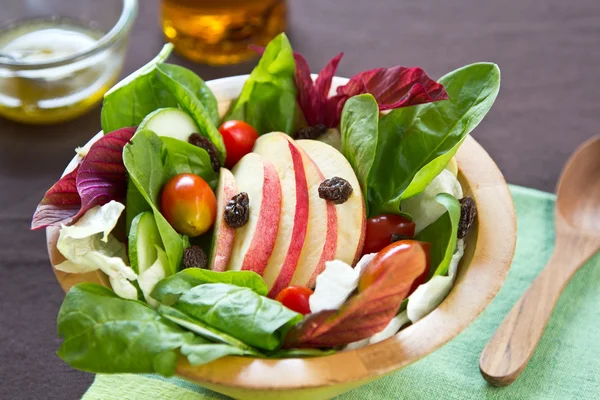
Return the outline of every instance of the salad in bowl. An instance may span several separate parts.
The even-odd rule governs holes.
[[[60,273],[83,277],[70,286],[58,316],[58,331],[64,340],[57,354],[72,367],[91,372],[174,374],[181,358],[194,367],[231,355],[268,359],[316,357],[355,350],[389,339],[434,311],[452,290],[465,249],[475,245],[467,234],[477,219],[477,205],[457,178],[456,152],[492,106],[499,90],[500,72],[494,63],[476,63],[457,69],[434,81],[420,68],[392,67],[361,72],[349,79],[334,77],[342,54],[335,57],[316,75],[312,75],[304,57],[293,51],[284,33],[264,48],[255,49],[263,56],[250,75],[241,77],[241,91],[230,97],[219,80],[206,83],[189,69],[166,63],[172,46],[166,45],[156,58],[106,92],[101,113],[102,131],[80,149],[60,180],[46,192],[33,217],[32,229],[48,228],[55,234],[53,266]]]

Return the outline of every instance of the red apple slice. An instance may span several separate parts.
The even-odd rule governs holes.
[[[366,214],[363,196],[359,183],[351,166],[343,155],[333,147],[320,141],[310,140],[299,140],[295,143],[308,154],[326,178],[337,176],[349,182],[353,189],[352,195],[345,203],[335,206],[337,214],[338,227],[337,229],[338,235],[335,258],[352,265],[358,261],[363,248],[366,225]]]
[[[232,254],[229,262],[228,269],[233,270],[250,270],[262,275],[264,272],[273,250],[276,240],[280,221],[282,201],[282,194],[279,177],[273,165],[258,155],[250,152],[238,162],[232,171],[236,181],[238,192],[247,192],[249,199],[249,218],[247,223],[236,231]]]
[[[314,287],[317,275],[323,271],[326,262],[335,259],[338,234],[338,225],[335,205],[320,198],[318,190],[321,183],[325,178],[313,160],[297,145],[291,137],[287,136],[288,141],[301,153],[307,184],[309,209],[305,240],[295,271],[290,284],[310,287]]]
[[[282,201],[281,216],[277,238],[274,248],[262,278],[270,289],[269,297],[274,297],[291,282],[304,244],[308,220],[308,213],[309,205],[307,184],[301,152],[288,139],[287,135],[279,131],[260,136],[256,142],[253,151],[272,163],[277,171],[281,183]]]
[[[219,271],[224,271],[228,265],[232,252],[235,234],[235,229],[231,228],[224,220],[224,213],[225,207],[231,198],[238,193],[235,179],[232,173],[227,169],[221,167],[218,186],[216,191],[217,201],[217,212],[212,246],[211,259],[209,265],[212,270]]]

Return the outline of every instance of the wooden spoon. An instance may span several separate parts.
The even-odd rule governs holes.
[[[556,234],[556,244],[554,253],[547,264],[509,313],[483,351],[480,361],[480,372],[489,383],[498,386],[508,386],[521,374],[532,355],[540,339],[554,307],[562,291],[575,272],[593,255],[600,249],[600,135],[586,142],[572,155],[563,171],[557,187],[557,196],[555,216]]]

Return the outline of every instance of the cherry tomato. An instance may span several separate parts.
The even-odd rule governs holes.
[[[167,220],[174,228],[177,232],[193,237],[198,236],[208,231],[215,221],[216,215],[216,197],[208,184],[200,177],[196,175],[187,173],[183,173],[175,176],[169,180],[162,190],[161,199],[161,212]]]
[[[400,263],[413,266],[417,263],[417,267],[422,268],[423,272],[415,278],[414,275],[406,278],[412,280],[411,286],[407,294],[408,297],[417,287],[425,282],[429,273],[430,265],[430,244],[424,242],[413,240],[402,240],[392,243],[383,249],[377,255],[364,269],[359,280],[358,287],[359,292],[363,291],[379,278],[382,273],[392,264],[396,265]]]
[[[376,253],[383,249],[391,243],[392,235],[397,234],[413,237],[415,232],[415,223],[400,215],[390,214],[383,214],[367,220],[365,242],[363,249],[363,254]]]
[[[292,285],[284,289],[276,296],[275,300],[281,302],[283,305],[292,310],[305,315],[310,313],[309,299],[313,292],[311,289],[305,287]]]
[[[219,128],[219,132],[221,133],[226,149],[227,154],[225,163],[226,167],[231,168],[245,155],[251,152],[255,142],[259,136],[256,130],[246,122],[237,120],[231,120],[223,123]]]

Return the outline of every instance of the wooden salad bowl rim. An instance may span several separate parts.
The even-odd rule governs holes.
[[[459,178],[465,194],[474,198],[478,209],[477,220],[466,239],[467,246],[456,281],[450,293],[438,308],[416,323],[402,330],[390,339],[355,350],[343,351],[327,356],[310,358],[274,359],[229,356],[201,366],[192,367],[183,356],[179,359],[176,375],[223,393],[243,397],[244,391],[258,391],[275,392],[289,390],[300,391],[342,385],[348,390],[404,367],[426,356],[441,347],[468,327],[488,305],[502,286],[511,264],[516,244],[516,216],[511,195],[502,173],[488,154],[473,138],[468,136],[456,155],[459,168]],[[238,94],[248,75],[220,79],[207,82],[219,101],[219,110],[222,114]],[[107,277],[100,272],[81,274],[69,274],[55,270],[58,281],[65,291],[78,282],[95,282],[109,286]],[[47,229],[48,251],[53,266],[65,260],[55,247],[59,229],[52,227]],[[334,77],[332,90],[346,82],[345,78]]]

